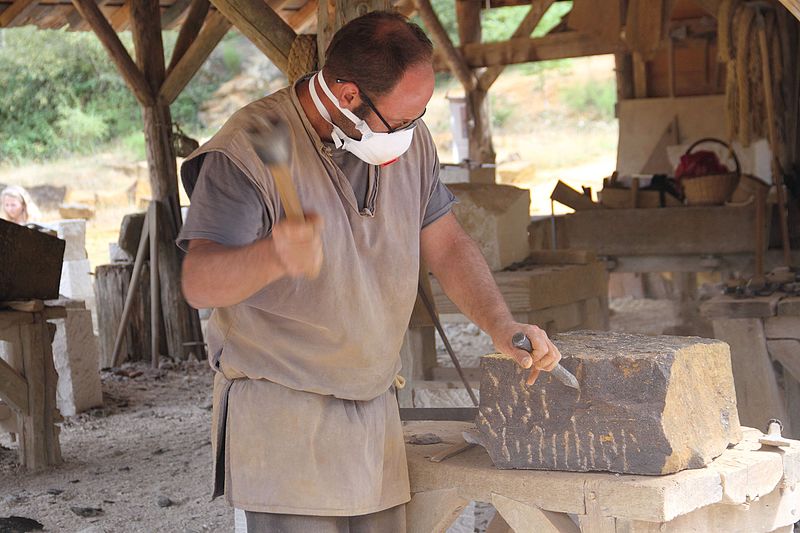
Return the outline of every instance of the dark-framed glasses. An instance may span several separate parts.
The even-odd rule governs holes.
[[[423,112],[417,117],[405,124],[397,127],[393,127],[386,121],[372,101],[356,82],[348,80],[336,78],[336,83],[353,83],[358,87],[361,97],[367,105],[376,115],[387,129],[387,133],[392,133],[409,130],[416,126],[416,123],[425,115],[427,108],[423,109]]]

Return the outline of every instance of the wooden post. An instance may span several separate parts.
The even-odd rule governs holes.
[[[150,204],[146,221],[149,227],[150,245],[150,278],[151,300],[151,345],[150,349],[151,359],[151,366],[158,369],[159,361],[160,333],[161,316],[160,313],[160,285],[158,264],[158,255],[157,248],[159,243],[158,218],[158,203],[154,202]]]
[[[317,36],[318,64],[321,69],[324,64],[326,50],[334,33],[344,25],[351,20],[372,11],[381,10],[390,10],[391,6],[388,0],[319,0],[317,11]]]
[[[180,259],[175,243],[181,223],[177,186],[177,168],[172,139],[172,121],[169,106],[153,97],[154,105],[143,105],[143,115],[148,164],[154,201],[160,204],[158,254],[161,306],[165,322],[165,331],[169,353],[174,357],[184,358],[187,346],[194,342],[194,321],[200,321],[196,311],[187,306],[180,289]],[[160,19],[160,10],[158,0],[140,0],[132,3],[131,12],[132,28],[137,64],[143,74],[152,94],[158,94],[164,82],[166,73]]]

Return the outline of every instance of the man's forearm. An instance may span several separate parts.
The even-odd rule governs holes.
[[[428,264],[447,295],[460,310],[481,329],[491,335],[495,334],[499,326],[513,321],[511,314],[479,249],[472,239],[463,233],[452,240],[445,249],[439,249],[435,260]]]
[[[192,241],[187,255],[183,263],[182,282],[184,295],[189,303],[195,308],[223,307],[239,303],[257,292],[270,283],[284,276],[285,270],[274,252],[274,244],[270,237],[242,247],[227,247],[211,241]]]

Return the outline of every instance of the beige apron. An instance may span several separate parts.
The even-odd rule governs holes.
[[[399,353],[415,300],[418,273],[420,228],[439,164],[426,126],[417,127],[410,150],[395,163],[385,168],[370,167],[367,206],[360,213],[351,185],[330,159],[329,153],[306,118],[292,87],[249,105],[235,114],[214,138],[188,158],[180,171],[190,195],[200,167],[197,155],[211,151],[222,151],[246,174],[263,196],[272,222],[283,214],[272,177],[253,151],[246,128],[258,116],[278,116],[290,125],[293,149],[290,170],[304,209],[317,212],[326,220],[322,238],[325,257],[320,276],[314,280],[283,279],[273,283],[240,304],[215,310],[209,323],[208,343],[212,366],[221,371],[215,377],[214,406],[217,495],[223,487],[228,502],[235,507],[260,512],[348,516],[375,512],[409,501],[407,469],[397,404],[389,389],[400,367]]]

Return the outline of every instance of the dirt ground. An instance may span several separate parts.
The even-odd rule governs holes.
[[[185,532],[230,531],[233,527],[233,514],[222,500],[210,500],[211,453],[210,438],[212,372],[206,363],[195,362],[157,370],[141,365],[124,367],[116,372],[102,372],[104,407],[67,419],[61,429],[61,443],[64,465],[35,475],[15,467],[17,445],[10,442],[8,434],[0,435],[0,518],[14,515],[35,519],[44,525],[46,531],[71,532]],[[97,516],[81,517],[72,508],[99,509]]]

